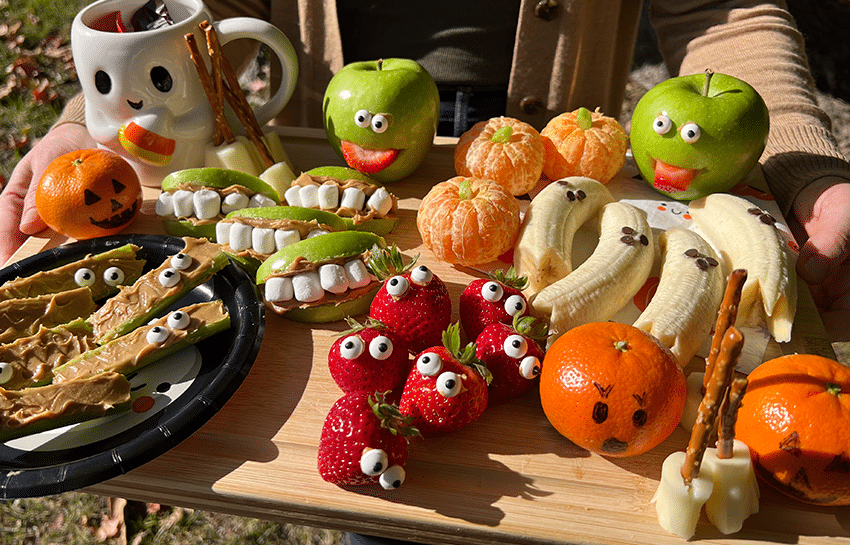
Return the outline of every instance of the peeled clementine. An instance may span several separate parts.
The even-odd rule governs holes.
[[[138,176],[128,162],[112,151],[101,149],[86,149],[71,152],[57,158],[49,164],[38,184],[36,192],[36,207],[43,221],[56,232],[75,239],[85,239],[116,234],[128,226],[137,215],[142,201],[142,191]]]
[[[581,448],[606,456],[625,457],[643,453],[658,445],[671,434],[680,421],[686,398],[686,379],[671,351],[649,334],[633,326],[615,322],[594,322],[575,327],[559,337],[547,351],[543,361],[539,387],[542,406],[547,418],[557,431]]]
[[[527,123],[508,117],[497,117],[476,124],[460,136],[454,152],[454,165],[458,175],[492,179],[501,183],[514,195],[524,195],[533,189],[539,181],[545,159],[544,145],[539,132]]]
[[[491,262],[512,248],[518,234],[520,222],[519,202],[507,189],[496,181],[471,177],[458,176],[434,185],[421,202],[417,215],[417,226],[422,239],[438,258],[449,263],[469,266]]]
[[[565,112],[551,119],[541,132],[546,154],[543,172],[551,181],[571,176],[585,176],[596,180],[604,184],[611,180],[620,170],[625,162],[628,140],[624,129],[616,119],[606,116],[598,111],[591,112],[585,108],[580,108],[572,112]]]
[[[780,491],[801,501],[823,505],[850,505],[850,369],[836,361],[816,355],[795,354],[775,358],[759,365],[748,377],[749,383],[737,418],[736,437],[749,446],[757,474]]]

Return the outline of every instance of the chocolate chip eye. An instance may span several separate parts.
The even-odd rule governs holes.
[[[10,380],[11,380],[14,374],[14,370],[11,364],[7,362],[0,362],[0,384],[6,384]]]
[[[170,261],[170,265],[175,269],[180,270],[184,270],[188,268],[192,263],[192,257],[183,253],[178,253],[171,257]]]
[[[507,356],[515,359],[522,358],[526,353],[528,349],[528,345],[526,340],[523,336],[516,334],[507,337],[503,343],[503,350]]]
[[[393,354],[393,343],[387,336],[378,336],[370,341],[369,350],[371,357],[377,360],[386,360]]]
[[[690,122],[681,127],[680,133],[683,140],[687,143],[691,144],[696,142],[699,140],[701,133],[700,127],[694,123]]]
[[[169,331],[166,327],[160,326],[155,326],[147,331],[146,338],[147,342],[151,344],[159,344],[163,342],[168,339],[169,335]]]
[[[81,287],[85,287],[92,286],[96,280],[96,276],[93,270],[86,268],[80,268],[75,272],[74,276],[74,280],[77,285]]]
[[[100,70],[95,73],[95,87],[98,92],[104,95],[109,94],[111,90],[112,84],[110,76],[103,70]]]
[[[363,353],[365,348],[362,339],[356,335],[350,335],[341,342],[340,347],[340,354],[343,358],[350,359],[355,359]]]
[[[414,283],[421,285],[427,285],[433,279],[433,274],[427,266],[421,265],[412,270],[410,276]]]
[[[605,403],[600,401],[595,403],[592,412],[592,418],[595,423],[600,424],[607,420],[608,412],[608,405]]]
[[[407,279],[402,276],[396,275],[387,280],[386,288],[388,293],[395,298],[402,297],[409,289],[409,283]]]
[[[522,315],[527,309],[527,303],[524,297],[515,294],[508,297],[505,302],[504,309],[510,316]]]
[[[377,476],[383,473],[387,468],[389,462],[387,454],[383,450],[371,448],[364,451],[360,460],[360,467],[362,472],[368,476]]]
[[[372,119],[372,115],[369,111],[364,109],[365,110],[359,110],[355,113],[355,117],[354,119],[355,123],[358,127],[365,128],[370,127]]]
[[[377,114],[372,117],[371,121],[371,125],[372,129],[375,133],[381,133],[385,132],[388,128],[389,124],[389,120],[385,115],[381,114]]]
[[[539,359],[535,356],[526,356],[521,361],[519,367],[520,376],[530,380],[538,376],[541,371],[541,364]]]
[[[158,279],[162,287],[169,288],[175,286],[181,280],[181,275],[179,271],[173,268],[167,268],[160,272]]]
[[[125,278],[125,273],[119,268],[114,266],[108,268],[104,271],[103,276],[104,281],[107,285],[111,287],[115,287],[119,285],[124,282]]]
[[[462,383],[460,378],[455,372],[447,371],[440,374],[437,378],[437,382],[436,387],[438,392],[445,397],[453,397],[459,394],[462,387]]]
[[[424,352],[417,360],[416,365],[417,369],[422,375],[429,376],[435,376],[442,368],[442,361],[439,355],[433,352]]]
[[[656,117],[653,123],[653,128],[656,133],[660,135],[666,134],[672,127],[672,121],[664,112]]]
[[[161,66],[153,67],[150,72],[150,78],[155,88],[161,92],[166,93],[172,89],[173,85],[173,80],[168,70]]]
[[[495,302],[501,300],[504,293],[503,289],[499,283],[494,281],[488,281],[482,286],[481,293],[482,297],[486,300],[490,302]]]
[[[647,415],[646,410],[640,409],[633,412],[632,420],[633,424],[637,427],[642,427],[646,423],[647,419]]]
[[[393,465],[381,474],[379,478],[379,483],[385,490],[391,490],[399,488],[404,482],[406,475],[405,469],[399,465]]]
[[[181,311],[174,311],[168,316],[167,321],[168,326],[172,329],[179,330],[185,329],[189,326],[191,319],[188,313]]]

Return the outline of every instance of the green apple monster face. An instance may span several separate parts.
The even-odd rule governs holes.
[[[643,96],[633,112],[630,138],[634,159],[644,179],[657,190],[677,200],[693,200],[714,192],[725,192],[745,178],[756,165],[764,149],[769,128],[768,110],[760,95],[748,84],[730,75],[707,73],[673,78],[657,85]]]
[[[347,165],[383,183],[398,181],[410,175],[424,160],[433,142],[439,116],[439,96],[436,85],[427,71],[414,61],[406,59],[386,59],[352,63],[344,67],[333,77],[326,90],[323,105],[324,124],[328,140]]]

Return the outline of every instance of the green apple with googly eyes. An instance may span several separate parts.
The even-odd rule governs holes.
[[[346,65],[334,75],[326,89],[323,102],[323,118],[328,141],[347,165],[383,183],[399,181],[414,172],[424,160],[431,148],[439,119],[439,94],[434,80],[422,66],[410,59],[389,58],[380,60],[356,62]]]
[[[689,201],[717,192],[725,192],[744,179],[756,165],[765,147],[769,128],[768,109],[759,93],[749,84],[733,76],[707,71],[705,73],[671,78],[656,85],[639,100],[632,115],[630,141],[635,162],[645,180],[655,189],[676,200]]]

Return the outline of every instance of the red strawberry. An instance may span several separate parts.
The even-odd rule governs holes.
[[[489,387],[489,403],[494,404],[521,395],[534,386],[539,375],[545,352],[537,341],[546,337],[547,326],[543,323],[535,321],[532,316],[515,316],[512,325],[494,323],[487,326],[476,339],[476,356],[487,366],[493,377]]]
[[[493,273],[486,279],[477,279],[471,282],[462,293],[459,299],[459,314],[462,327],[468,339],[474,341],[487,325],[498,322],[510,325],[515,315],[524,316],[529,314],[529,305],[522,291],[527,285],[527,277],[517,277],[512,266],[506,273],[500,270]]]
[[[325,419],[318,448],[318,470],[324,480],[340,486],[349,486],[379,483],[386,489],[397,489],[405,479],[404,467],[407,457],[407,437],[418,433],[398,411],[397,406],[386,403],[382,394],[359,391],[347,393],[335,402]]]
[[[425,437],[443,434],[460,429],[477,420],[488,406],[488,391],[489,371],[475,359],[475,345],[471,343],[461,350],[460,345],[459,324],[454,324],[445,331],[443,345],[430,347],[418,355],[404,386],[399,404],[400,413],[412,418],[412,423]]]
[[[410,369],[410,360],[406,342],[382,323],[376,320],[370,319],[364,324],[360,324],[355,319],[347,319],[351,329],[342,333],[331,346],[328,356],[328,366],[332,377],[344,392],[361,391],[380,392],[394,390],[404,381]]]
[[[448,326],[451,320],[452,306],[448,290],[444,282],[424,265],[415,265],[415,261],[404,267],[400,251],[394,246],[387,251],[374,254],[370,262],[370,267],[379,278],[385,279],[384,283],[375,296],[370,306],[370,317],[379,320],[406,342],[410,351],[415,354],[428,347],[441,344],[442,333]]]
[[[399,150],[395,149],[372,149],[364,148],[350,141],[341,140],[340,144],[344,159],[348,165],[356,170],[369,174],[373,174],[382,171],[391,165],[399,155]]]

